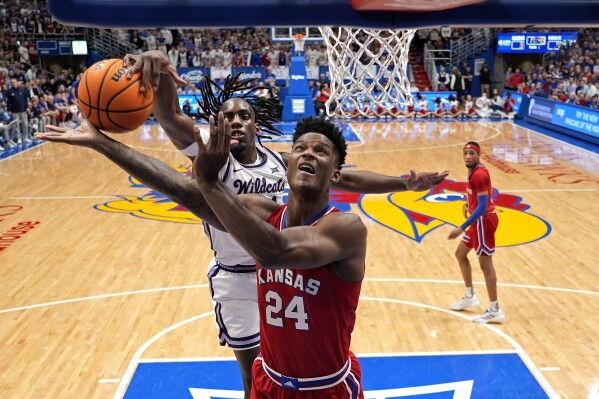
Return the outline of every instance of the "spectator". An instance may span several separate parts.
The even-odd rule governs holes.
[[[451,76],[450,87],[451,90],[456,92],[457,97],[458,101],[461,101],[463,94],[465,86],[464,78],[461,73],[457,67],[453,67]]]
[[[503,102],[503,110],[499,112],[503,118],[513,119],[516,113],[514,111],[515,100],[512,97],[510,92],[507,92],[505,99]]]
[[[450,74],[447,73],[444,66],[440,66],[438,80],[439,86],[443,85],[442,86],[442,88],[439,88],[440,91],[444,91],[449,89],[451,78]]]
[[[463,76],[464,84],[464,93],[465,95],[472,94],[472,86],[473,74],[470,66],[466,64],[465,69]]]
[[[480,71],[479,80],[480,78],[480,90],[481,94],[486,92],[488,96],[491,91],[491,72],[488,65],[484,64]]]
[[[318,115],[324,115],[326,112],[326,103],[328,100],[330,96],[330,91],[328,83],[324,82],[326,83],[321,83],[321,87],[318,93],[316,103],[315,105],[316,109]]]
[[[26,142],[31,142],[27,130],[29,125],[27,113],[26,111],[29,98],[27,91],[20,81],[19,83],[15,77],[11,81],[11,88],[8,89],[7,96],[7,107],[8,113],[14,120],[18,120],[20,131],[17,136],[17,143],[20,144],[24,141]]]

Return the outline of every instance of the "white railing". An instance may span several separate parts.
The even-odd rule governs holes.
[[[495,44],[497,33],[497,29],[493,28],[485,28],[481,29],[475,29],[469,34],[451,42],[449,50],[440,50],[428,49],[425,44],[424,51],[424,66],[434,91],[438,90],[438,78],[437,65],[444,65],[448,67],[457,66],[485,51]]]
[[[465,62],[469,59],[487,50],[492,46],[495,45],[497,34],[497,29],[493,28],[484,28],[480,29],[473,29],[472,33],[450,42],[451,58],[450,66],[456,66]]]
[[[88,42],[88,47],[93,49],[110,58],[123,58],[128,53],[133,53],[136,48],[130,43],[121,41],[116,33],[104,29],[88,28],[86,31],[86,39]]]

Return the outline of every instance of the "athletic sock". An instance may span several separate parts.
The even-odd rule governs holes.
[[[490,304],[490,309],[495,312],[497,312],[499,309],[498,301],[491,301]]]
[[[473,287],[466,287],[465,293],[465,297],[468,298],[472,298],[474,294]]]

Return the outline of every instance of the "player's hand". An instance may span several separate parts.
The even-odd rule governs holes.
[[[37,132],[33,135],[39,139],[47,141],[64,143],[86,147],[92,147],[96,144],[107,138],[107,136],[102,133],[79,114],[79,121],[80,125],[74,129],[70,129],[59,127],[52,125],[46,125],[48,132]]]
[[[449,172],[445,171],[441,173],[437,172],[425,172],[417,173],[413,170],[410,170],[410,175],[406,182],[406,186],[407,190],[414,191],[424,191],[428,190],[444,181],[447,176],[448,176]]]
[[[450,233],[448,237],[449,240],[453,240],[465,232],[459,227],[455,227]]]
[[[130,78],[136,72],[141,71],[142,74],[141,91],[144,91],[149,81],[154,91],[158,89],[161,73],[170,75],[175,83],[183,86],[188,85],[186,81],[180,78],[176,68],[171,62],[168,56],[158,50],[151,50],[138,55],[128,54],[124,57],[125,65],[130,66],[127,77]]]
[[[210,132],[210,136],[207,143],[204,142],[199,130],[194,129],[194,134],[196,142],[198,146],[198,154],[193,163],[193,172],[198,183],[210,183],[218,180],[218,174],[228,161],[229,157],[231,134],[231,129],[229,121],[225,118],[223,112],[218,112],[218,123],[215,123],[214,116],[210,116],[209,120]]]
[[[462,208],[464,218],[467,219],[468,217],[468,205],[469,204],[465,203]]]

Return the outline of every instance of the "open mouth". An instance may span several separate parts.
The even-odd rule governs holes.
[[[237,140],[238,140],[244,137],[244,134],[240,131],[232,131],[231,134],[231,138]]]
[[[298,166],[298,170],[299,170],[306,173],[313,174],[311,175],[315,174],[315,169],[311,164],[305,163],[303,163]]]

